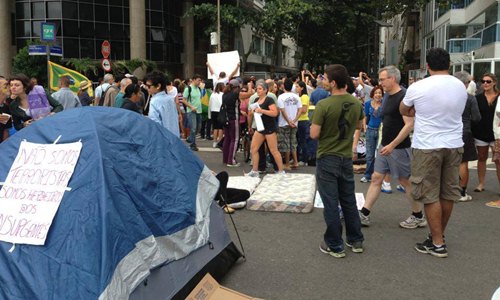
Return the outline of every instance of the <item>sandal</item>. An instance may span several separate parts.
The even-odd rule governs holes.
[[[292,166],[291,167],[292,170],[296,170],[300,167],[298,165],[294,165]]]
[[[474,192],[481,192],[485,190],[484,188],[478,188],[478,187],[474,189]]]
[[[492,201],[485,204],[486,206],[494,208],[500,208],[500,200],[495,200],[497,201]]]

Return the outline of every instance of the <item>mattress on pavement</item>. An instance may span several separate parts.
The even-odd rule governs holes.
[[[251,195],[255,190],[261,181],[262,180],[258,177],[242,176],[229,176],[228,185],[227,183],[227,188],[241,189],[249,191]]]
[[[311,212],[313,208],[316,186],[315,176],[311,174],[306,174],[288,173],[286,174],[269,174],[264,177],[251,197],[247,200],[247,206],[248,210],[265,211],[307,213]]]

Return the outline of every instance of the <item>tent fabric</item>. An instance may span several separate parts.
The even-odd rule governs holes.
[[[3,156],[0,162],[0,181],[5,180],[22,140],[37,143],[53,143],[60,135],[59,144],[81,140],[83,147],[73,175],[69,182],[70,191],[65,193],[50,229],[44,246],[19,245],[10,253],[11,243],[0,242],[0,298],[19,299],[126,299],[139,283],[150,274],[151,269],[181,258],[206,244],[209,238],[210,207],[219,183],[202,161],[189,151],[182,141],[160,125],[135,113],[116,108],[84,107],[66,111],[40,120],[19,132],[0,145],[0,152]]]

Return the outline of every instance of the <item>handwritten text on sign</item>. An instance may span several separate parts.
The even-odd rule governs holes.
[[[66,144],[37,144],[22,141],[17,156],[0,191],[0,240],[14,243],[40,245],[44,244],[51,224],[58,208],[78,160],[82,146],[81,142]]]

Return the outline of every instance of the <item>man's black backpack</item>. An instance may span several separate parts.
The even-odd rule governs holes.
[[[219,112],[217,118],[217,122],[225,127],[229,126],[229,121],[227,113],[227,109],[225,105],[226,104],[222,104]]]

